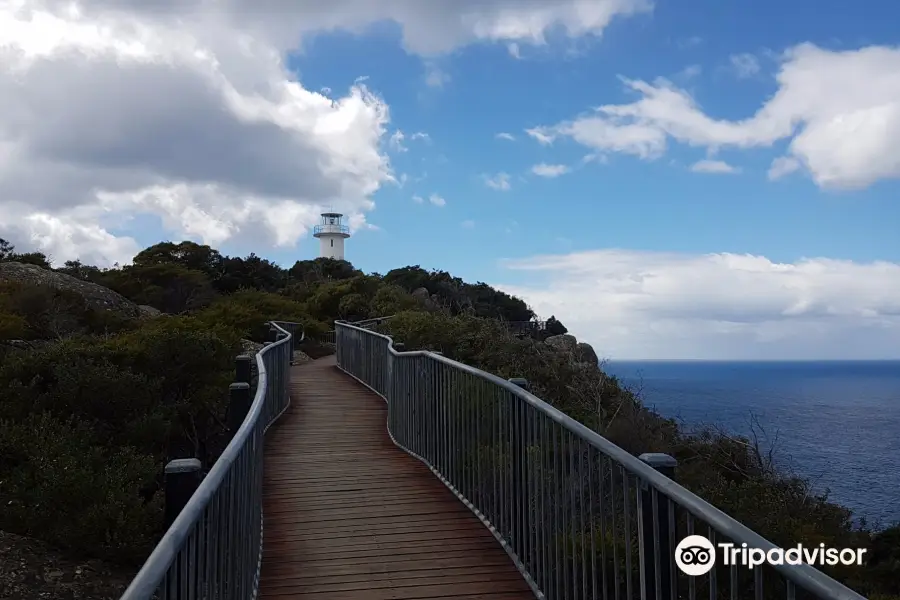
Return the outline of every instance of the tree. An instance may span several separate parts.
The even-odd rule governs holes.
[[[70,260],[65,262],[63,267],[56,269],[57,272],[63,273],[77,278],[86,281],[102,285],[103,283],[103,275],[104,271],[95,266],[83,264],[80,260]]]
[[[175,263],[165,263],[149,264],[145,263],[140,265],[133,265],[109,274],[109,287],[137,303],[148,305],[170,314],[178,314],[201,308],[210,304],[216,295],[208,276],[201,271],[189,269]]]
[[[0,261],[6,261],[10,255],[14,254],[15,248],[10,242],[5,239],[0,238]]]
[[[15,252],[15,246],[5,239],[0,238],[0,262],[16,262],[35,265],[45,269],[50,269],[51,265],[47,256],[40,252],[19,253]]]
[[[273,292],[284,288],[288,282],[288,274],[277,265],[268,260],[259,257],[252,253],[245,258],[226,257],[223,262],[222,274],[213,284],[220,293],[231,293],[241,289],[248,288]]]
[[[404,311],[413,310],[418,307],[418,301],[410,294],[400,286],[387,284],[380,287],[372,298],[369,313],[371,317],[390,316]]]
[[[354,268],[352,264],[345,260],[340,260],[320,257],[312,260],[297,261],[289,271],[290,277],[294,280],[307,283],[315,283],[319,282],[349,279],[363,274],[362,272]]]
[[[350,293],[341,298],[339,304],[339,315],[341,319],[351,321],[356,321],[364,319],[368,317],[369,303],[367,299],[361,294],[357,293]]]
[[[517,322],[530,321],[535,315],[522,300],[495,289],[480,281],[475,285],[464,284],[463,290],[466,295],[471,298],[476,315],[481,317],[498,319],[510,322]]]
[[[212,282],[222,274],[224,258],[218,251],[208,246],[189,241],[184,241],[177,244],[170,242],[164,242],[151,246],[140,252],[134,257],[133,262],[134,266],[150,266],[164,264],[176,264],[188,269],[202,272],[208,276]]]

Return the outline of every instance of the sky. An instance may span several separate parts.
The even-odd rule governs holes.
[[[715,0],[328,0],[0,0],[0,235],[24,250],[43,250],[58,264],[71,258],[98,265],[126,264],[139,249],[161,241],[190,239],[238,256],[254,252],[286,266],[319,254],[310,232],[324,209],[343,212],[352,229],[345,258],[369,273],[413,264],[496,286],[523,298],[543,318],[554,315],[607,359],[900,359],[900,32],[900,5],[895,2]]]

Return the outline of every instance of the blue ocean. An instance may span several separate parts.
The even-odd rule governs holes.
[[[615,361],[605,364],[604,369],[632,388],[640,390],[644,402],[665,416],[679,419],[688,427],[704,424],[716,424],[734,433],[749,434],[753,418],[763,428],[770,444],[774,438],[778,462],[813,481],[817,491],[830,490],[831,499],[852,509],[856,516],[887,525],[900,520],[900,361],[795,362]]]

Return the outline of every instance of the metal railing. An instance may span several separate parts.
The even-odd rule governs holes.
[[[354,322],[353,325],[363,329],[372,330],[385,321],[393,318],[393,315],[389,316],[375,318]],[[336,344],[336,334],[335,330],[330,330],[325,333],[322,341],[325,343]]]
[[[704,575],[690,577],[678,571],[675,562],[675,543],[687,535],[704,535],[714,543],[730,543],[768,551],[776,546],[663,474],[675,462],[670,456],[649,454],[635,457],[519,386],[482,371],[428,351],[397,352],[390,337],[339,321],[336,325],[338,367],[386,399],[388,410],[387,430],[394,443],[421,461],[484,523],[503,546],[538,598],[561,600],[640,598],[644,600],[709,599],[821,598],[827,600],[865,600],[861,596],[809,565],[782,565],[764,568],[716,564]]]
[[[289,406],[290,363],[296,339],[302,340],[303,332],[299,324],[278,322],[272,324],[276,339],[256,354],[257,383],[255,394],[244,418],[230,442],[186,503],[122,596],[122,600],[213,600],[251,600],[257,595],[262,552],[262,476],[264,436],[268,428]],[[246,393],[250,377],[249,371],[239,378],[248,380],[231,386]]]
[[[332,233],[340,234],[349,236],[349,227],[345,225],[331,224],[320,225],[322,224],[314,226],[314,236]]]
[[[515,332],[533,332],[544,331],[546,328],[546,321],[536,320],[530,321],[508,321],[506,324],[509,330]]]

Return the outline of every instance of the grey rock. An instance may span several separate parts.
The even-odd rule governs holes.
[[[292,364],[297,365],[303,364],[313,361],[310,357],[303,352],[298,350],[293,351]]]
[[[8,340],[0,340],[0,345],[8,349],[14,350],[25,351],[37,349],[47,346],[52,341],[46,340],[32,340],[10,339]]]
[[[241,345],[241,349],[242,353],[254,357],[264,346],[264,345],[247,339],[243,339],[240,341]]]
[[[121,295],[105,287],[76,278],[69,275],[48,270],[35,265],[12,262],[1,262],[0,267],[0,281],[10,281],[28,283],[34,285],[43,285],[58,289],[74,292],[83,297],[89,307],[113,311],[130,318],[140,318],[142,314],[139,306]]]
[[[545,344],[555,349],[568,355],[571,363],[576,364],[586,364],[594,367],[598,367],[599,361],[597,354],[591,345],[583,342],[578,342],[574,335],[567,334],[548,337],[545,341]]]
[[[140,310],[142,318],[149,319],[157,317],[163,313],[160,310],[148,305],[138,305],[138,309]]]
[[[565,334],[548,337],[545,341],[546,344],[559,350],[562,350],[568,352],[574,352],[577,346],[577,340],[574,335],[566,334]]]
[[[590,363],[595,365],[599,365],[599,359],[595,351],[591,345],[585,342],[581,342],[577,344],[574,354],[574,357],[577,362],[586,363]]]

